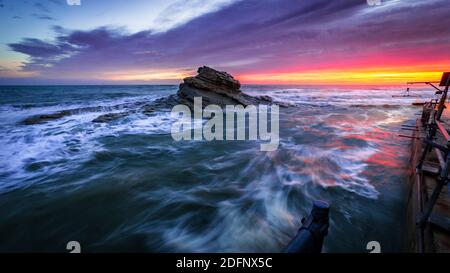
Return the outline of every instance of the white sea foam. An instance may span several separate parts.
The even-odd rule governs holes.
[[[275,90],[263,92],[278,101],[286,103],[318,105],[319,106],[334,105],[347,106],[351,105],[362,106],[383,106],[390,105],[394,106],[403,105],[411,105],[411,103],[419,101],[420,102],[435,97],[434,91],[429,89],[415,89],[411,90],[410,97],[401,97],[406,95],[405,87],[366,88],[336,88],[330,87],[322,89],[312,88],[279,88]],[[260,92],[252,89],[251,94],[257,95]]]
[[[52,238],[72,232],[73,221],[80,221],[85,227],[98,224],[85,219],[100,219],[106,210],[115,212],[106,217],[112,222],[98,234],[98,241],[92,242],[92,238],[77,230],[79,237],[102,249],[120,242],[133,245],[133,235],[145,235],[144,244],[151,251],[277,251],[283,248],[300,226],[300,219],[308,213],[313,199],[324,199],[335,203],[331,221],[334,232],[361,230],[374,222],[373,218],[365,216],[367,211],[378,212],[373,206],[381,206],[383,210],[377,229],[387,226],[385,219],[396,205],[391,192],[396,190],[402,178],[397,172],[406,148],[405,141],[396,137],[400,123],[413,118],[417,109],[408,104],[416,98],[392,98],[392,94],[401,94],[402,90],[375,90],[361,93],[361,90],[317,90],[297,88],[284,89],[279,87],[263,92],[251,91],[256,94],[271,95],[277,100],[293,103],[298,106],[280,110],[280,149],[272,152],[259,152],[259,142],[189,142],[180,144],[171,141],[170,130],[173,121],[169,112],[159,112],[149,115],[137,112],[109,123],[92,123],[94,118],[111,112],[106,108],[97,112],[80,113],[42,124],[28,126],[17,123],[30,115],[88,106],[109,105],[155,99],[158,95],[90,101],[39,107],[23,108],[5,104],[0,107],[0,191],[3,195],[11,189],[18,189],[16,204],[37,192],[52,191],[48,198],[35,198],[36,206],[48,206],[49,217],[36,222],[32,230],[41,230],[49,227],[47,219],[51,219],[56,228],[50,230]],[[19,224],[26,212],[18,205],[10,205]],[[70,217],[65,217],[67,207],[89,209],[81,212],[82,217],[71,220],[78,210],[70,211]],[[84,169],[89,163],[100,168],[98,172],[84,174]],[[360,238],[356,238],[349,249],[359,249]],[[333,242],[334,235],[327,240],[338,249],[341,242]],[[63,186],[72,194],[66,196],[62,190]],[[396,107],[379,107],[390,104]],[[370,104],[359,108],[358,104]],[[104,155],[106,160],[96,159]],[[41,187],[28,187],[37,184]]]
[[[150,116],[139,114],[132,114],[125,119],[107,124],[95,123],[91,121],[100,115],[108,113],[110,111],[86,112],[72,115],[46,123],[29,126],[16,124],[27,116],[64,110],[63,106],[52,106],[39,108],[13,110],[9,107],[4,107],[5,112],[1,119],[2,135],[0,139],[0,161],[0,174],[7,174],[9,183],[2,183],[0,188],[20,186],[16,184],[15,180],[29,178],[31,174],[25,168],[31,163],[41,163],[45,166],[47,162],[55,162],[69,159],[74,164],[66,164],[67,171],[88,159],[96,152],[101,150],[102,146],[98,141],[101,137],[125,134],[163,134],[170,133],[170,129],[173,122],[169,112],[160,112]],[[103,102],[105,106],[138,101],[136,98],[107,103]],[[44,167],[34,175],[38,175],[49,170]],[[155,100],[155,96],[146,96],[146,101]],[[73,104],[72,108],[86,107],[86,105]],[[96,105],[92,103],[88,105]]]

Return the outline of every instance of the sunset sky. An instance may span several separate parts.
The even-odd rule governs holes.
[[[205,65],[231,73],[244,83],[319,84],[402,84],[407,81],[438,80],[442,72],[450,70],[450,0],[383,0],[380,6],[369,6],[366,0],[120,0],[82,0],[79,6],[68,5],[66,0],[0,0],[0,84],[146,84],[179,83],[182,78],[194,74],[197,67]]]

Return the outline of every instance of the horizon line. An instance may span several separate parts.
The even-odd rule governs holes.
[[[50,83],[46,84],[34,83],[8,84],[0,83],[0,87],[9,87],[13,86],[17,87],[28,86],[178,86],[183,82],[171,84],[169,83],[119,83],[107,83],[103,84],[95,83]],[[241,83],[241,86],[380,86],[378,87],[387,86],[400,86],[407,85],[407,82],[403,83],[391,83],[393,84],[386,83],[380,84],[366,83],[368,84],[360,83],[335,83],[337,84],[329,83],[325,83],[321,84],[315,83]]]

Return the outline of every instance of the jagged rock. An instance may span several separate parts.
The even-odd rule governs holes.
[[[240,93],[240,82],[236,80],[229,74],[225,72],[221,72],[205,66],[198,68],[198,75],[194,77],[188,77],[184,79],[184,84],[193,88],[211,91],[217,93],[221,93],[225,94],[232,93]]]
[[[179,88],[178,95],[181,98],[191,103],[193,103],[195,97],[202,97],[203,106],[205,107],[209,104],[214,104],[222,106],[240,104],[246,106],[251,104],[255,105],[260,104],[270,104],[274,102],[269,96],[251,96],[244,93],[240,90],[241,85],[239,81],[235,79],[228,73],[215,70],[209,67],[203,66],[198,69],[198,74],[194,77],[189,77],[185,78]]]

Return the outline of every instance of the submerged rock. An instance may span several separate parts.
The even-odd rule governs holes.
[[[46,114],[37,115],[29,117],[22,121],[23,124],[28,125],[38,124],[62,118],[68,116],[76,114],[84,113],[85,112],[91,112],[100,111],[105,108],[101,106],[95,106],[93,107],[87,107],[72,109],[64,110],[52,113]]]
[[[133,113],[142,113],[148,115],[161,111],[168,111],[178,104],[183,104],[193,108],[194,97],[202,97],[203,108],[211,104],[215,104],[223,107],[227,105],[241,105],[245,106],[249,105],[268,104],[275,103],[270,96],[251,96],[244,93],[240,90],[241,84],[231,75],[226,72],[217,71],[209,67],[203,66],[198,69],[198,75],[185,78],[179,87],[177,94],[172,95],[149,102],[128,103],[109,106],[96,106],[64,110],[52,113],[33,116],[29,117],[22,121],[22,124],[28,125],[39,124],[69,116],[86,112],[122,111],[111,113],[103,114],[91,121],[96,122],[110,122],[129,115]],[[277,103],[280,107],[285,107],[289,105]]]
[[[91,121],[94,122],[101,123],[108,122],[124,117],[128,115],[128,113],[120,112],[122,113],[110,113],[102,115],[98,117]]]
[[[135,109],[145,104],[145,102],[135,102],[133,103],[126,103],[110,106],[97,106],[77,108],[69,109],[47,114],[41,114],[29,117],[22,121],[22,124],[26,125],[30,125],[39,124],[69,116],[78,114],[87,113],[97,112],[112,111],[125,110],[125,113],[129,109]]]
[[[70,115],[71,114],[67,111],[62,111],[54,113],[39,115],[29,117],[22,121],[22,124],[27,125],[31,125],[38,124],[57,119]]]

